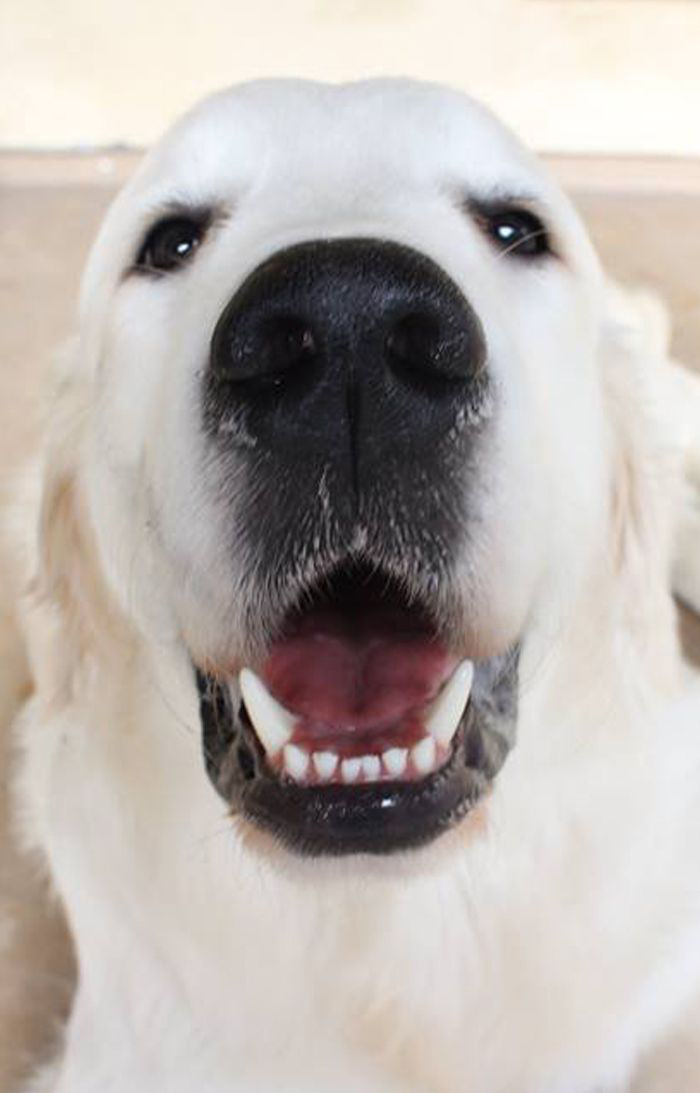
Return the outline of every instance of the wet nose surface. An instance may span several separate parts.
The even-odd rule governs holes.
[[[366,238],[311,241],[278,252],[251,273],[222,312],[211,342],[210,379],[219,407],[245,411],[247,434],[263,447],[298,457],[303,452],[320,454],[345,448],[350,458],[369,471],[372,461],[387,453],[408,455],[433,446],[451,425],[485,366],[486,342],[480,321],[459,288],[433,260],[411,248],[389,241]]]

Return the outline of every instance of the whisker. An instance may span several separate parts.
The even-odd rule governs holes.
[[[543,227],[529,233],[515,241],[503,250],[498,253],[497,259],[501,260],[517,250],[522,245],[530,241],[548,235],[547,230]]]

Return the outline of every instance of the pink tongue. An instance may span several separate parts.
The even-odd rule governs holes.
[[[289,635],[275,644],[263,668],[263,677],[271,693],[289,710],[300,715],[296,736],[319,736],[395,729],[399,731],[416,720],[415,713],[432,699],[457,664],[429,628],[417,622],[407,611],[375,609],[353,616],[326,608],[318,608],[304,615]]]

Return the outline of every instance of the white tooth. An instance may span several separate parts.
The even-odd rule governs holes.
[[[401,776],[405,771],[407,762],[408,750],[404,748],[392,748],[385,751],[382,756],[383,761],[387,772],[393,776]]]
[[[447,683],[429,708],[426,720],[426,730],[438,743],[444,746],[450,744],[458,727],[469,697],[473,680],[474,668],[473,662],[466,660],[460,663]]]
[[[268,755],[273,755],[280,751],[290,739],[297,719],[278,702],[274,699],[260,679],[249,668],[243,668],[239,675],[241,695],[257,735]]]
[[[321,781],[326,781],[330,780],[335,772],[338,762],[338,754],[328,751],[323,752],[314,752],[312,756],[312,761],[319,777]]]
[[[344,783],[351,783],[355,781],[360,773],[361,765],[361,760],[358,758],[348,758],[341,761],[341,775]]]
[[[362,770],[366,780],[371,781],[377,780],[380,774],[381,766],[381,762],[379,756],[375,755],[366,755],[361,758],[361,762]]]
[[[292,744],[287,744],[284,748],[283,752],[285,769],[295,780],[299,781],[303,779],[306,774],[309,764],[309,754],[303,749]]]
[[[428,734],[411,749],[411,759],[416,770],[421,774],[426,774],[433,770],[435,764],[436,752],[436,746],[435,739]]]

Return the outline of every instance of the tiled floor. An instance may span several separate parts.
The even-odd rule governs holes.
[[[0,198],[0,294],[2,317],[0,328],[0,465],[5,473],[18,465],[35,442],[37,417],[54,349],[72,330],[79,273],[90,241],[113,191],[108,173],[127,174],[132,158],[98,158],[76,161],[0,159],[0,180],[6,179]],[[0,593],[0,1093],[10,1093],[28,1060],[45,1049],[53,1034],[52,1017],[66,1008],[73,967],[60,917],[50,907],[45,888],[37,884],[31,865],[19,860],[7,837],[7,779],[11,751],[7,726],[26,686],[21,654],[12,618],[13,587],[5,564]],[[625,280],[641,281],[663,292],[671,307],[675,323],[674,346],[680,358],[700,365],[700,179],[696,165],[653,164],[633,175],[629,164],[610,162],[602,173],[597,164],[556,163],[555,170],[573,183],[576,198],[609,269]],[[699,628],[686,619],[687,634],[700,652]],[[659,178],[658,190],[650,189],[649,180]]]

